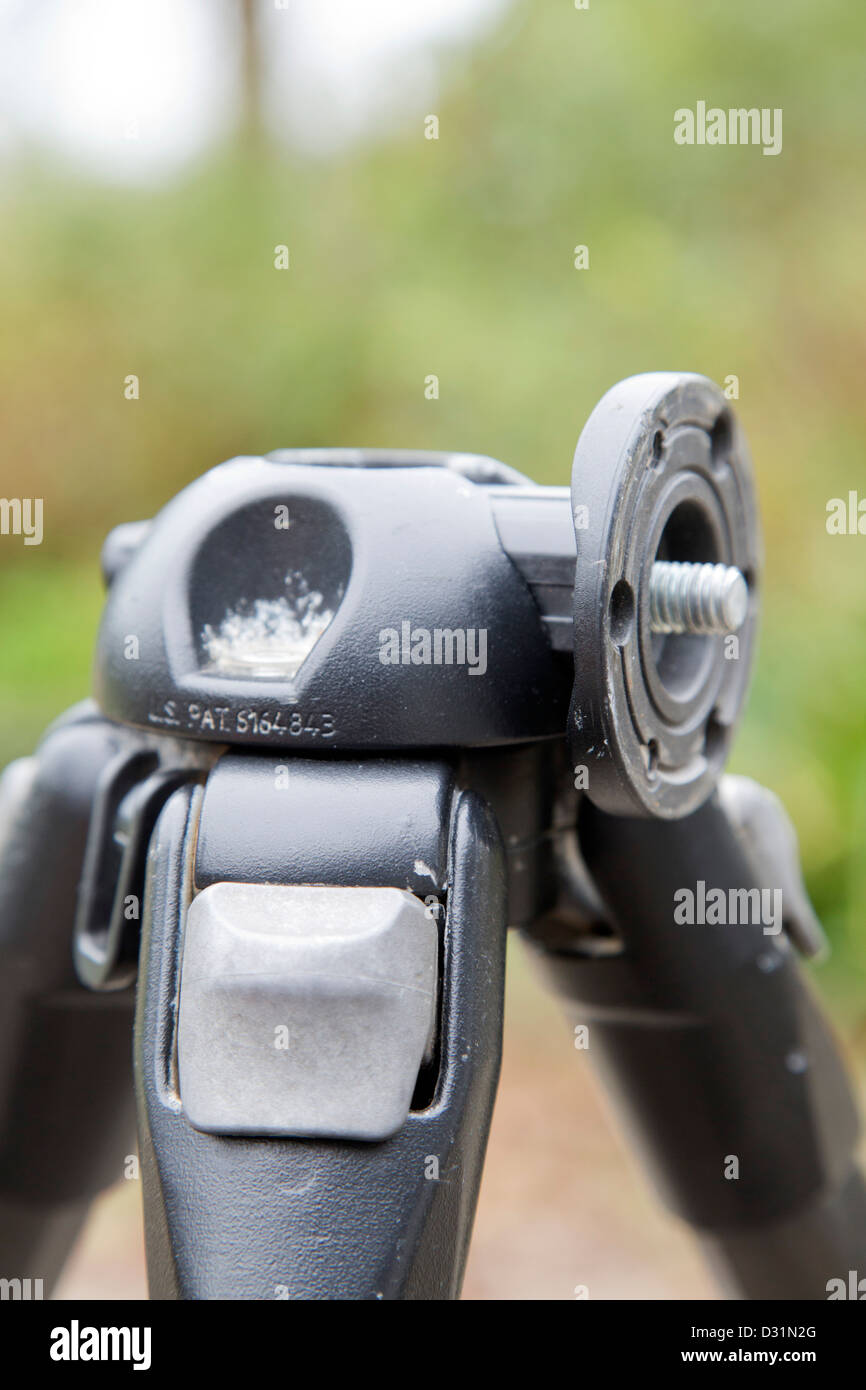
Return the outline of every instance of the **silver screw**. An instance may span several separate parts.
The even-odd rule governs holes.
[[[749,598],[746,581],[739,569],[722,564],[657,561],[653,564],[650,579],[650,628],[653,633],[711,635],[731,634],[739,630],[746,618]]]

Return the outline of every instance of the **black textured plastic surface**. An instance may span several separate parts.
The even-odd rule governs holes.
[[[178,963],[178,928],[190,890],[197,801],[187,788],[170,799],[158,822],[152,853],[136,1029],[136,1066],[151,1297],[159,1298],[452,1299],[459,1293],[498,1075],[501,1042],[506,918],[504,853],[495,820],[473,792],[457,793],[448,811],[450,883],[444,942],[444,976],[438,1082],[430,1107],[411,1114],[399,1133],[383,1143],[229,1138],[196,1132],[184,1117],[175,1088],[172,1034]],[[339,800],[313,828],[337,848],[342,842]],[[385,886],[404,886],[404,860],[398,852]],[[396,797],[392,840],[399,846],[403,790]],[[436,844],[440,826],[429,824],[423,840]],[[334,882],[346,881],[334,858]],[[386,813],[377,794],[378,814],[384,824]]]
[[[485,486],[439,464],[359,468],[329,461],[329,452],[286,451],[279,459],[237,459],[221,465],[191,484],[161,511],[122,564],[123,546],[104,612],[95,667],[95,693],[102,709],[114,719],[183,737],[282,749],[289,753],[495,744],[556,735],[564,728],[571,676],[557,663],[528,585],[501,547]],[[254,675],[221,670],[208,636],[243,616],[301,610],[304,594],[321,595],[320,611],[334,614],[294,675]],[[492,471],[498,487],[509,470]],[[382,633],[394,634],[391,652]],[[397,651],[396,665],[381,658]]]
[[[4,829],[0,843],[0,1098],[0,1265],[4,1274],[44,1279],[48,1289],[59,1270],[91,1196],[122,1177],[125,1158],[134,1148],[131,1036],[133,1000],[132,990],[101,996],[84,989],[74,974],[71,946],[77,889],[94,794],[102,769],[137,737],[81,707],[47,733],[35,757],[6,771],[21,781],[3,802]]]
[[[557,989],[577,1006],[575,1015],[590,1026],[591,1055],[628,1120],[629,1129],[667,1205],[704,1231],[727,1232],[773,1225],[828,1199],[849,1180],[858,1125],[851,1092],[831,1034],[802,977],[786,937],[765,934],[762,923],[675,922],[676,893],[701,881],[724,892],[757,886],[727,819],[714,798],[691,816],[674,822],[609,817],[584,800],[580,825],[582,851],[626,948],[621,954],[593,961],[564,953],[543,957]],[[729,1157],[738,1160],[739,1177],[730,1178]],[[779,1296],[784,1296],[784,1271],[778,1267]]]

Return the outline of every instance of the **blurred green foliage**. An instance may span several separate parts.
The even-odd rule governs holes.
[[[85,692],[100,600],[95,561],[102,535],[114,523],[150,514],[183,484],[222,458],[289,445],[342,444],[464,449],[495,455],[544,482],[567,482],[576,435],[596,400],[617,379],[637,371],[673,367],[740,379],[739,411],[755,454],[766,536],[765,619],[757,678],[734,764],[778,790],[797,821],[811,890],[836,946],[830,979],[861,1014],[866,961],[866,537],[827,536],[826,500],[866,486],[864,227],[866,212],[862,103],[866,80],[866,9],[844,0],[792,0],[756,6],[752,0],[622,0],[577,12],[568,0],[521,3],[472,51],[447,54],[438,141],[426,140],[417,114],[383,140],[320,163],[234,146],[164,189],[89,184],[29,150],[0,189],[6,230],[0,246],[1,495],[45,497],[45,543],[39,548],[0,538],[0,760],[28,750],[48,717]],[[673,112],[702,98],[710,105],[783,108],[784,152],[772,159],[755,147],[678,147],[673,140]],[[291,270],[274,270],[274,246],[290,246]],[[589,245],[590,269],[575,271],[573,247]],[[140,376],[140,400],[124,399],[124,377]],[[424,379],[436,373],[441,397],[425,399]]]

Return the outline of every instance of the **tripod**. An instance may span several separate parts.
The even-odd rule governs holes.
[[[751,782],[721,775],[748,682],[758,603],[760,545],[746,444],[721,392],[701,376],[661,374],[629,378],[601,400],[578,441],[571,488],[541,487],[489,458],[387,451],[293,450],[223,463],[184,490],[152,521],[115,529],[102,552],[108,595],[95,664],[95,697],[54,723],[34,757],[10,765],[0,787],[0,1274],[54,1281],[94,1194],[118,1177],[131,1126],[130,1033],[151,1296],[158,1299],[457,1298],[460,1288],[499,1070],[506,928],[523,931],[616,1100],[664,1202],[694,1228],[727,1293],[754,1298],[826,1298],[829,1281],[866,1266],[866,1190],[853,1158],[858,1122],[842,1063],[795,958],[820,952],[824,938],[803,890],[793,830],[777,800]]]

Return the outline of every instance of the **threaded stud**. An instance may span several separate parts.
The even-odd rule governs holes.
[[[748,586],[740,569],[722,564],[657,561],[652,566],[650,581],[650,625],[652,633],[665,634],[721,635],[737,632],[745,620],[748,610]]]

